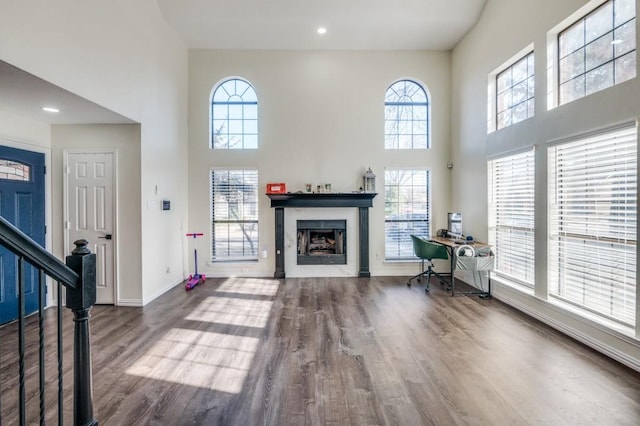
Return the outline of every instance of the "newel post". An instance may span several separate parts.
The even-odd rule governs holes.
[[[74,425],[78,426],[93,425],[99,425],[93,416],[92,369],[89,318],[90,320],[90,310],[96,301],[96,257],[87,247],[88,241],[82,239],[74,242],[76,246],[71,255],[66,257],[66,265],[80,276],[75,290],[67,287],[66,294],[66,306],[73,311],[75,325],[74,334]]]

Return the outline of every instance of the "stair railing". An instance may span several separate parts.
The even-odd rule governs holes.
[[[73,242],[76,246],[71,255],[66,257],[66,265],[6,220],[0,216],[0,244],[12,252],[17,256],[18,298],[18,320],[19,393],[18,397],[19,425],[27,425],[25,378],[25,283],[24,270],[26,261],[39,271],[39,306],[38,310],[39,346],[39,386],[40,424],[45,425],[45,379],[44,310],[46,303],[45,287],[47,275],[57,282],[57,368],[58,390],[58,424],[63,426],[63,370],[62,319],[62,287],[66,288],[66,307],[72,311],[74,316],[74,358],[73,362],[74,376],[73,384],[74,392],[73,418],[75,425],[99,425],[93,417],[92,375],[90,333],[89,323],[90,311],[96,300],[96,256],[88,248],[86,239]],[[0,424],[2,424],[2,409],[0,405]]]

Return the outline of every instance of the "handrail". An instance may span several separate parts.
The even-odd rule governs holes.
[[[77,290],[77,283],[79,279],[79,275],[58,259],[39,245],[33,243],[29,237],[9,222],[4,218],[0,216],[0,244],[17,255],[21,255],[33,265],[40,269],[44,270],[47,275],[60,282],[67,287]]]
[[[16,227],[0,216],[0,244],[16,255],[18,259],[18,295],[19,375],[20,379],[19,400],[20,424],[25,424],[26,415],[25,370],[24,362],[25,350],[24,340],[25,330],[25,289],[23,269],[25,260],[34,267],[40,270],[39,298],[40,364],[40,424],[44,424],[44,397],[45,389],[43,376],[45,365],[42,316],[45,303],[44,292],[45,280],[43,276],[47,275],[58,281],[58,407],[59,423],[62,423],[63,406],[62,381],[62,338],[61,291],[63,284],[66,288],[66,307],[74,313],[74,348],[73,377],[74,402],[73,413],[74,425],[89,426],[97,426],[98,422],[93,417],[93,406],[91,349],[89,325],[90,311],[96,300],[96,255],[87,248],[88,241],[81,239],[74,242],[76,247],[66,259],[66,263],[61,262]]]

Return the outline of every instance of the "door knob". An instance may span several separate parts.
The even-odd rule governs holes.
[[[104,236],[99,236],[98,238],[109,240],[113,239],[112,238],[112,234],[107,234]]]

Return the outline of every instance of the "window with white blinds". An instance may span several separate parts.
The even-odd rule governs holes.
[[[524,152],[495,159],[488,161],[488,196],[489,242],[495,253],[495,273],[508,279],[513,282],[530,287],[534,287],[534,267],[535,261],[534,238],[534,204],[535,200],[534,187],[534,150],[530,149]]]
[[[549,231],[548,270],[550,295],[612,320],[631,326],[635,325],[636,293],[636,233],[637,209],[637,127],[629,127],[552,146],[548,148],[549,208],[548,225]]]
[[[426,237],[430,237],[430,218],[431,214],[430,201],[430,170],[411,170],[397,169],[385,171],[385,260],[392,260],[415,259],[411,234]]]
[[[211,170],[211,179],[212,255],[212,261],[258,260],[258,172],[254,170]]]

